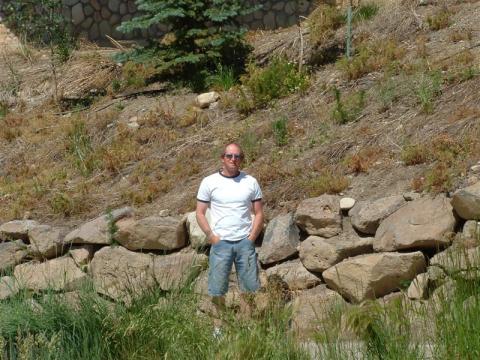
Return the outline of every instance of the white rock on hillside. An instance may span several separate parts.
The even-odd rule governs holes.
[[[298,259],[296,260],[288,261],[267,269],[266,272],[269,281],[275,277],[277,277],[287,286],[289,290],[301,290],[313,287],[321,283],[321,279],[307,270]]]
[[[156,283],[153,274],[153,255],[132,252],[120,246],[113,247],[107,246],[96,252],[93,259],[90,264],[90,272],[92,276],[95,288],[98,292],[115,300],[120,300],[130,304],[132,299],[139,296],[147,289],[153,287]]]
[[[68,250],[68,245],[65,247],[64,238],[67,230],[63,228],[57,228],[46,225],[39,225],[30,230],[28,234],[30,242],[29,253],[36,257],[48,259],[61,256]]]
[[[456,225],[456,221],[450,201],[443,194],[435,197],[424,197],[408,203],[385,219],[380,225],[376,233],[374,241],[374,249],[377,251],[392,251],[405,249],[434,248],[450,244],[452,234]]]
[[[417,274],[425,272],[426,268],[425,258],[421,252],[418,251],[413,253],[386,253],[362,255],[347,259],[323,272],[323,277],[328,286],[338,292],[343,296],[353,302],[359,303],[367,299],[372,299],[383,296],[393,291],[398,289],[403,281],[411,280],[415,278]]]
[[[133,216],[133,209],[129,207],[126,207],[118,209],[111,212],[111,216],[103,215],[86,223],[83,224],[65,236],[65,243],[80,244],[98,244],[109,245],[112,241],[112,224],[125,217]]]
[[[116,225],[118,229],[113,238],[129,250],[173,250],[186,246],[187,240],[186,228],[184,219],[180,219],[173,217],[167,217],[152,216],[138,220],[131,218],[119,220]]]
[[[201,108],[206,108],[210,106],[210,104],[211,104],[219,100],[220,96],[217,92],[213,91],[214,92],[203,93],[197,96],[196,99],[196,104]]]
[[[465,222],[461,235],[457,233],[459,238],[461,245],[466,248],[472,248],[476,247],[480,245],[480,222],[473,220],[469,220]]]
[[[11,242],[1,243],[0,241],[0,271],[8,269],[22,262],[28,255],[27,246],[22,240],[16,240]]]
[[[351,222],[353,227],[360,232],[367,234],[375,235],[376,232],[382,220],[390,215],[406,203],[403,196],[398,195],[378,199],[374,201],[365,201],[357,202],[353,208],[349,211],[349,215],[351,218]]]
[[[16,281],[13,277],[7,276],[4,277],[0,278],[0,300],[4,300],[14,295],[19,292],[19,289]]]
[[[73,246],[69,251],[69,254],[75,262],[79,267],[83,266],[90,262],[93,257],[94,253],[94,249],[93,245],[81,245],[77,246]]]
[[[31,220],[14,220],[0,225],[0,240],[6,241],[19,239],[24,240],[28,240],[28,231],[39,225],[37,221]]]
[[[295,224],[293,214],[279,215],[273,219],[268,224],[263,239],[262,245],[258,251],[258,255],[259,259],[262,264],[269,264],[283,260],[297,253],[297,248],[300,243],[300,237],[299,230]]]
[[[328,238],[339,234],[342,230],[342,218],[340,212],[339,196],[331,195],[323,195],[319,197],[306,199],[301,202],[298,207],[295,216],[295,220],[298,226],[310,235],[316,235]]]
[[[324,325],[324,321],[330,317],[333,311],[341,307],[346,307],[347,305],[341,296],[336,292],[329,289],[324,285],[320,285],[312,289],[301,292],[293,301],[292,307],[293,311],[292,318],[292,326],[298,334],[305,335],[322,330]]]
[[[54,291],[65,290],[71,290],[79,288],[87,278],[87,274],[81,271],[70,257],[63,257],[54,259],[41,263],[33,262],[17,265],[14,270],[14,276],[17,280],[20,287],[35,291],[56,290]]]
[[[480,181],[470,186],[459,190],[454,193],[451,203],[457,214],[462,218],[466,220],[480,220]]]
[[[349,257],[373,252],[373,237],[364,238],[360,237],[353,232],[345,232],[331,238],[326,239],[318,236],[310,236],[301,243],[299,255],[303,264],[308,270],[316,272],[322,272],[346,258]]]
[[[208,246],[208,240],[205,234],[201,229],[196,219],[196,211],[187,214],[186,225],[188,230],[189,238],[190,243],[193,248],[197,249]],[[206,217],[209,224],[211,224],[210,211],[208,208],[206,212]]]
[[[427,298],[429,294],[428,295],[429,285],[429,277],[428,273],[421,273],[412,281],[408,288],[407,293],[408,298],[415,300],[422,300]]]
[[[155,256],[153,266],[153,271],[155,279],[158,285],[163,290],[169,290],[181,288],[185,283],[188,280],[198,275],[202,269],[206,266],[208,259],[206,255],[194,253],[195,252],[180,253],[162,256]]]
[[[346,197],[340,199],[340,209],[343,211],[345,211],[349,210],[355,206],[356,200],[352,198]]]

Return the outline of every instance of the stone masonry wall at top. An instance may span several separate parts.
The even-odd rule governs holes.
[[[127,39],[157,37],[168,30],[164,25],[159,25],[146,31],[129,34],[121,33],[115,29],[122,22],[130,19],[138,13],[133,0],[63,0],[63,13],[66,18],[71,21],[76,33],[85,38],[95,41],[104,41],[107,34],[115,39]],[[240,21],[252,29],[272,29],[290,26],[298,22],[300,17],[309,14],[314,7],[315,1],[311,0],[246,0],[251,3],[259,3],[263,5],[261,9],[252,14],[242,17]],[[0,9],[5,3],[9,0],[0,0]]]

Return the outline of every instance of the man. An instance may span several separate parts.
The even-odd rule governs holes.
[[[228,279],[234,262],[241,291],[245,293],[254,293],[259,287],[257,260],[254,244],[263,227],[264,218],[261,189],[256,179],[240,171],[240,167],[244,158],[243,152],[240,146],[234,142],[226,145],[221,156],[222,167],[220,171],[203,179],[198,191],[197,198],[196,218],[201,229],[206,234],[211,247],[209,261],[208,291],[215,305],[224,307],[224,296],[228,290]],[[211,227],[206,218],[206,209],[210,206]],[[252,212],[255,216],[252,222]]]

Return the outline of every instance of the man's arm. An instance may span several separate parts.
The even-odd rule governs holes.
[[[219,236],[215,235],[211,229],[206,217],[206,213],[209,204],[204,202],[198,201],[197,200],[196,213],[196,218],[199,225],[202,231],[206,234],[208,242],[211,244],[214,244],[221,240],[220,239]]]
[[[249,239],[250,240],[254,242],[256,240],[263,228],[264,222],[264,217],[263,204],[262,200],[257,200],[259,201],[254,201],[252,204],[252,210],[255,216],[252,227],[252,229],[248,237]]]

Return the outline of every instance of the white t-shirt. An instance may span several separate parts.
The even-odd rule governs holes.
[[[201,202],[209,203],[211,219],[211,227],[213,232],[220,237],[221,240],[238,241],[248,237],[252,227],[251,211],[253,202],[262,200],[262,193],[259,184],[255,178],[242,172],[238,175],[234,177],[226,177],[219,172],[202,179],[197,196],[197,200]]]

